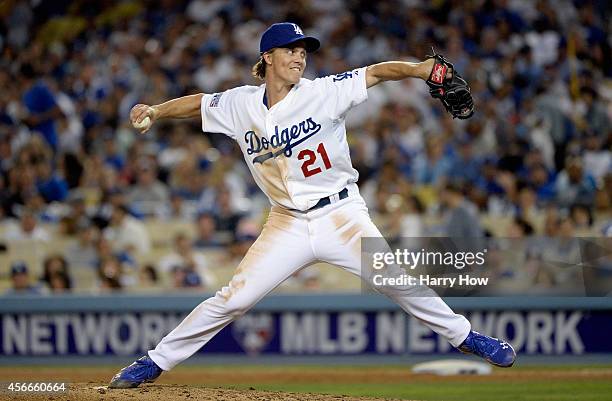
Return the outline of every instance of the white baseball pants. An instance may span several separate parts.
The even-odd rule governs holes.
[[[304,213],[290,211],[273,206],[262,232],[239,265],[230,283],[210,298],[200,304],[149,353],[150,358],[163,370],[169,370],[195,353],[223,328],[248,310],[267,294],[298,270],[318,260],[337,265],[356,275],[361,273],[360,237],[383,237],[370,218],[365,203],[355,184],[349,187],[349,197],[316,210]],[[391,291],[381,290],[405,311],[445,338],[456,348],[466,338],[471,328],[469,321],[461,315],[454,313],[440,297],[414,296],[409,288]]]

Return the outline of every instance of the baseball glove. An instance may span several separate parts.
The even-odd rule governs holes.
[[[470,118],[474,112],[474,104],[469,85],[455,70],[453,64],[449,62],[440,54],[436,54],[434,49],[433,54],[426,59],[435,58],[433,67],[429,77],[426,82],[430,88],[430,95],[434,98],[439,99],[442,103],[447,111],[455,118],[464,119]]]

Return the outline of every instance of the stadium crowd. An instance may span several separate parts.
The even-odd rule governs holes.
[[[611,61],[608,7],[605,1],[533,1],[494,0],[429,2],[417,0],[383,1],[302,0],[293,2],[196,0],[184,3],[164,0],[146,2],[28,1],[4,1],[0,7],[0,87],[0,210],[2,241],[9,264],[0,273],[11,278],[12,292],[60,292],[79,288],[71,277],[77,269],[95,270],[97,290],[156,287],[162,274],[172,288],[214,289],[216,282],[204,253],[221,250],[225,263],[233,266],[259,233],[269,203],[250,176],[238,147],[221,134],[202,134],[200,121],[173,121],[156,124],[149,134],[141,135],[129,125],[129,111],[135,103],[155,104],[174,97],[200,92],[210,93],[245,84],[261,84],[251,77],[251,66],[257,61],[259,37],[268,24],[288,19],[322,40],[322,49],[308,56],[307,78],[323,76],[390,59],[423,60],[433,47],[448,58],[469,82],[476,101],[476,115],[468,121],[453,120],[428,95],[425,83],[412,80],[384,84],[369,90],[369,100],[349,115],[347,126],[353,164],[360,174],[360,189],[382,232],[392,239],[404,236],[610,236],[612,194]],[[175,234],[159,261],[145,258],[156,246],[146,225],[151,220],[192,224],[192,230]],[[12,258],[11,249],[22,241],[48,242],[60,237],[70,239],[67,246],[40,256],[40,267]],[[305,288],[317,288],[316,276],[306,272],[301,280]],[[502,231],[496,219],[509,222]]]

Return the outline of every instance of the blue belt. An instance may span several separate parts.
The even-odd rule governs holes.
[[[318,209],[326,206],[332,203],[332,201],[331,197],[324,197],[326,198],[321,198],[315,205],[306,211],[310,211]],[[344,199],[348,197],[348,190],[349,189],[345,188],[339,192],[338,195],[340,200]]]

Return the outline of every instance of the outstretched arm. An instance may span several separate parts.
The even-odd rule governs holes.
[[[198,94],[186,96],[174,99],[161,104],[151,106],[143,104],[138,104],[133,107],[130,113],[130,119],[134,127],[141,130],[141,134],[149,130],[154,121],[164,118],[192,118],[200,116],[201,101],[204,94]],[[142,126],[141,125],[148,116],[149,118],[149,123]]]
[[[366,70],[366,81],[367,89],[384,81],[395,81],[407,78],[420,78],[426,81],[429,77],[434,63],[434,59],[428,59],[419,63],[395,61],[384,62],[368,66]]]

